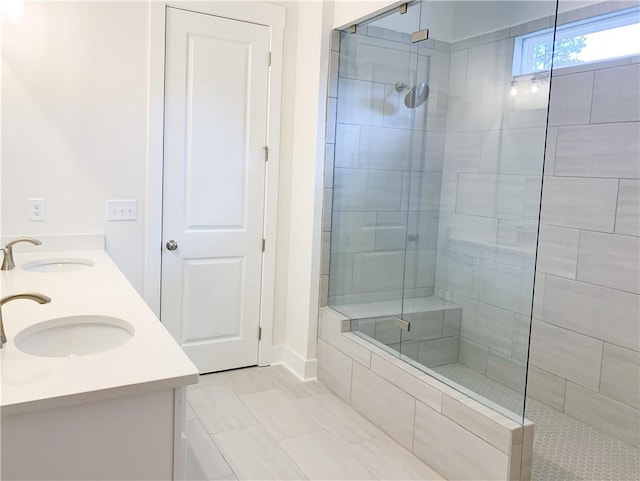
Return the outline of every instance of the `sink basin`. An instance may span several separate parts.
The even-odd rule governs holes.
[[[33,325],[18,333],[15,339],[16,346],[22,351],[29,354],[45,357],[75,357],[99,353],[113,349],[126,343],[133,337],[135,330],[131,324],[124,320],[112,317],[92,315],[82,315],[54,319]]]
[[[67,272],[79,270],[91,267],[95,264],[93,261],[87,259],[75,258],[58,258],[56,259],[47,259],[28,262],[22,265],[22,269],[33,272],[51,273],[62,272]]]

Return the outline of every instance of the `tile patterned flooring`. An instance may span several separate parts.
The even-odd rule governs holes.
[[[356,411],[317,382],[302,383],[281,366],[260,368],[249,368],[201,376],[199,384],[187,388],[187,480],[264,479],[389,479],[442,480],[440,475],[390,438]],[[604,480],[618,481],[639,479],[640,459],[637,449],[535,400],[529,399],[527,403],[527,417],[535,423],[533,481]],[[485,397],[514,410],[522,410],[520,394],[462,365],[456,364],[435,368],[441,373],[475,390]]]
[[[533,465],[532,480],[537,481],[601,480],[620,481],[632,481],[640,479],[640,458],[638,449],[534,399],[527,398],[526,417],[535,423]],[[460,364],[451,364],[433,369],[439,373],[473,390],[486,398],[515,412],[522,412],[522,395],[480,373]]]
[[[187,480],[262,479],[331,479],[443,480],[440,475],[398,444],[348,405],[317,382],[300,382],[282,366],[260,368],[248,368],[201,376],[199,384],[187,387]]]

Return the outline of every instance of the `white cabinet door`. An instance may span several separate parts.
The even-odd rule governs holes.
[[[166,30],[165,126],[164,151],[162,283],[161,320],[202,373],[257,364],[260,314],[265,176],[264,147],[266,143],[267,121],[269,27],[209,15],[168,8]],[[175,240],[176,250],[168,250],[165,243]]]

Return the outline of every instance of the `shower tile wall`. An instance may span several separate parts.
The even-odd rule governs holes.
[[[535,248],[545,135],[548,82],[538,81],[538,92],[530,92],[531,76],[519,77],[518,95],[511,96],[514,35],[527,32],[527,27],[544,28],[537,22],[457,42],[452,44],[448,109],[441,194],[435,295],[462,307],[462,314],[459,362],[519,391],[524,392],[534,268]]]
[[[324,172],[324,184],[322,230],[321,265],[319,305],[325,307],[328,303],[331,235],[331,222],[333,191],[335,144],[338,79],[340,32],[334,29],[331,38],[331,47],[329,71],[329,78],[327,108],[326,137]]]
[[[447,44],[434,42],[418,56],[407,35],[369,26],[358,27],[358,35],[343,33],[340,48],[335,146],[327,149],[333,156],[335,167],[331,185],[333,189],[331,247],[331,260],[324,263],[331,273],[328,295],[331,305],[398,299],[402,297],[403,282],[407,297],[433,296],[438,214],[443,154],[449,54]],[[417,72],[417,81],[427,81],[431,88],[430,100],[414,110],[406,108],[403,102],[406,92],[397,92],[394,85],[398,82],[415,85]],[[405,269],[405,242],[409,234],[417,234],[418,240],[409,242]],[[325,225],[325,248],[328,243],[330,225]],[[332,58],[332,68],[337,68],[336,51]],[[437,77],[434,72],[445,72]]]
[[[637,57],[556,70],[552,83],[533,320],[528,395],[637,447],[640,441],[640,353],[640,257],[640,122],[640,62]],[[538,93],[531,93],[531,77],[518,77],[518,95],[509,95],[513,39],[506,29],[483,43],[481,37],[452,45],[449,100],[444,159],[435,294],[463,307],[459,362],[521,392],[525,378],[541,162],[544,146],[548,81],[538,81]],[[572,13],[572,20],[588,17],[595,7]],[[525,33],[521,25],[510,32]]]
[[[542,210],[536,297],[532,335],[529,395],[618,438],[635,446],[640,446],[640,269],[640,58],[619,60],[557,70],[552,80],[550,115],[551,136],[548,154]]]

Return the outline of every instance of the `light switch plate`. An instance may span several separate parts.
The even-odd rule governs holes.
[[[137,200],[107,200],[107,212],[106,217],[108,221],[116,221],[137,220]]]

